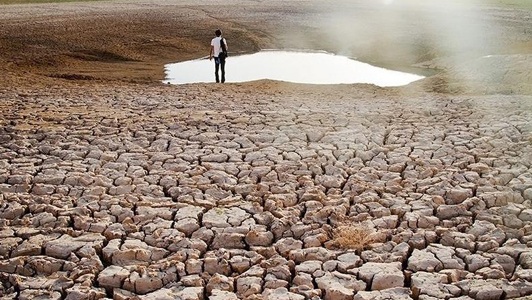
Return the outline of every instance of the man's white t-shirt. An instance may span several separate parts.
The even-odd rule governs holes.
[[[213,55],[214,57],[218,57],[220,52],[222,51],[220,43],[220,39],[221,41],[222,37],[216,37],[211,40],[211,46],[213,46],[214,51]],[[227,43],[225,39],[224,40],[224,41],[226,49],[227,51]]]

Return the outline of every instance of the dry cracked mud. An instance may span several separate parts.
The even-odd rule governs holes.
[[[89,73],[86,61],[51,62],[47,66],[29,66],[27,62],[41,54],[28,52],[19,55],[3,53],[5,79],[0,87],[0,299],[181,299],[185,300],[280,299],[480,299],[511,299],[532,296],[532,98],[530,92],[530,54],[524,53],[480,58],[463,64],[464,73],[454,70],[406,87],[385,89],[367,85],[300,85],[265,80],[249,83],[170,85],[157,84],[156,60],[144,57],[150,70],[141,84],[136,76],[136,63],[117,62],[115,71],[107,74],[105,63],[96,62]],[[53,26],[59,18],[86,21],[101,9],[127,24],[133,20],[118,13],[122,9],[136,17],[162,14],[161,23],[175,15],[202,18],[198,11],[210,14],[216,7],[184,2],[174,7],[162,1],[133,1],[131,5],[120,1],[85,4],[38,5],[2,7],[0,29],[15,36],[14,24],[40,30],[32,21],[32,12],[41,12]],[[243,31],[240,46],[244,51],[258,31],[287,23],[304,28],[309,21],[296,4],[277,1],[245,3],[229,2],[238,14],[232,19],[231,28]],[[506,70],[502,77],[495,75],[456,80],[457,75],[488,68]],[[188,24],[183,35],[203,32],[199,25]],[[275,17],[293,14],[294,18],[274,26]],[[76,76],[63,76],[67,64]],[[187,52],[201,54],[190,42]],[[77,37],[64,33],[63,41]],[[218,24],[205,16],[205,24]],[[517,9],[505,13],[527,14]],[[460,85],[466,79],[468,90]]]

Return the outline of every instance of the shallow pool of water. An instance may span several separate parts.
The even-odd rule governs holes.
[[[309,52],[269,50],[250,54],[229,56],[226,61],[226,82],[244,82],[264,79],[268,79],[299,83],[316,84],[337,84],[360,83],[374,84],[382,87],[393,86],[402,86],[423,78],[424,76],[391,70],[374,66],[343,56],[322,52]],[[166,78],[163,82],[172,84],[201,83],[214,82],[214,61],[204,58],[165,65]]]

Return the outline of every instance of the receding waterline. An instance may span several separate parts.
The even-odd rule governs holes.
[[[297,51],[266,50],[251,54],[230,56],[226,62],[226,82],[246,82],[264,79],[268,79],[298,83],[315,84],[340,84],[363,83],[374,84],[381,87],[402,86],[424,78],[424,76],[381,68],[343,56],[323,52]],[[163,82],[173,84],[200,83],[214,82],[214,62],[204,58],[165,65],[166,78]]]

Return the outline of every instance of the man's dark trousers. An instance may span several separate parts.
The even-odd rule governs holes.
[[[223,58],[215,57],[215,78],[217,83],[219,83],[220,82],[219,77],[219,70],[221,67],[221,82],[224,83],[225,81],[225,58]]]

